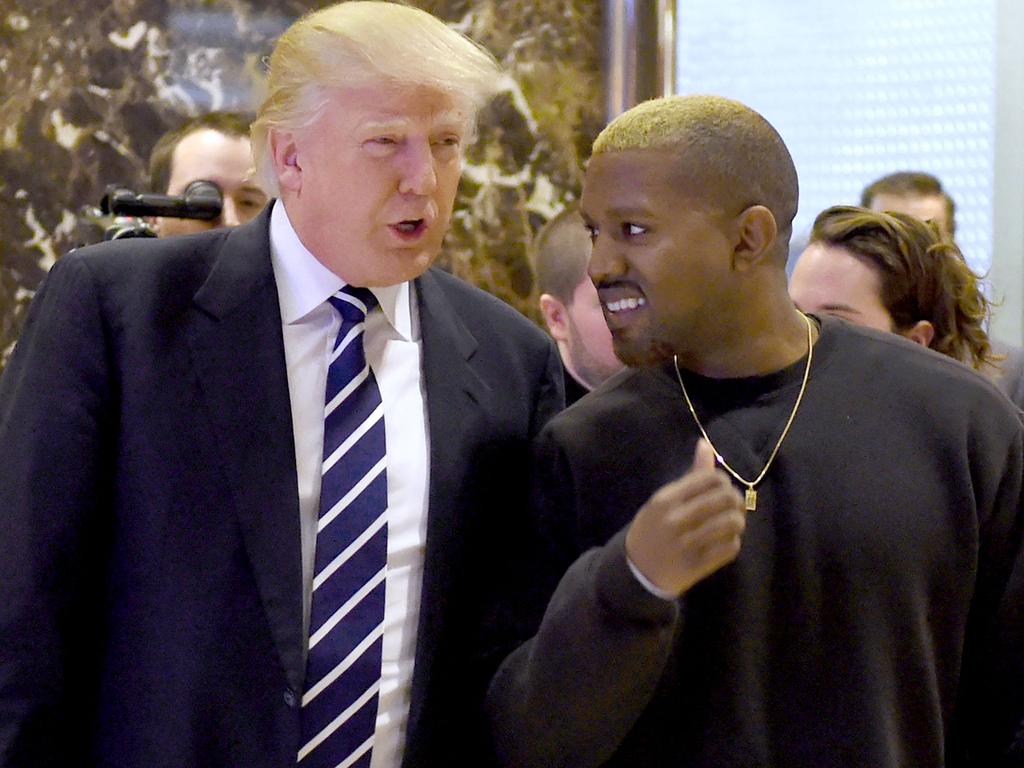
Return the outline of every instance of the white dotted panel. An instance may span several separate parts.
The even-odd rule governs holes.
[[[985,272],[991,262],[997,0],[853,0],[844,3],[815,0],[677,0],[677,93],[715,93],[737,99],[760,111],[781,133],[795,160],[801,183],[800,211],[794,229],[794,246],[804,240],[816,213],[832,204],[857,204],[861,189],[878,177],[897,170],[923,170],[938,176],[957,204],[957,241],[974,269]]]

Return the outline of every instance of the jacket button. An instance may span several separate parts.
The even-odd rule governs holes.
[[[288,707],[293,708],[297,705],[298,701],[297,695],[291,688],[287,688],[284,693],[284,702]]]

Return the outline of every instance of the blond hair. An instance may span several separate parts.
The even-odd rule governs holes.
[[[252,148],[258,179],[269,195],[279,194],[269,143],[270,129],[297,130],[314,123],[337,90],[381,83],[402,86],[428,86],[453,97],[465,112],[470,130],[480,108],[499,88],[500,69],[490,53],[427,12],[395,3],[360,0],[344,2],[304,15],[283,33],[270,56],[266,96],[251,127]]]
[[[768,121],[754,110],[737,101],[713,95],[686,95],[665,97],[644,102],[617,117],[597,136],[592,149],[593,155],[630,150],[670,150],[678,153],[680,164],[698,183],[692,195],[736,214],[752,205],[764,205],[775,217],[782,245],[788,242],[798,203],[798,178],[792,158],[780,135]]]

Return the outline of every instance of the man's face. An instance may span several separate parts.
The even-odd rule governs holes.
[[[359,286],[385,286],[412,279],[422,274],[438,255],[449,224],[461,171],[462,149],[470,126],[468,116],[448,95],[428,87],[400,88],[379,85],[340,90],[313,126],[279,137],[285,147],[280,162],[275,161],[285,207],[301,241],[323,264],[350,283]]]
[[[952,234],[952,228],[949,220],[946,200],[940,195],[903,195],[887,193],[878,193],[871,199],[870,210],[882,212],[888,211],[906,214],[924,221],[933,221],[937,226],[944,237],[949,238]]]
[[[175,148],[172,155],[170,180],[165,194],[180,196],[191,182],[198,180],[212,181],[220,187],[223,195],[223,208],[220,216],[212,220],[161,218],[156,221],[156,230],[160,236],[186,234],[224,226],[236,226],[253,218],[266,205],[267,197],[255,183],[251,175],[252,161],[248,138],[228,136],[211,129],[200,129],[184,137]]]
[[[575,289],[570,304],[565,308],[566,324],[565,355],[568,359],[567,364],[575,377],[588,388],[593,389],[624,366],[615,355],[612,340],[596,290],[589,277],[585,276]]]
[[[618,358],[631,366],[657,363],[675,353],[701,355],[714,338],[716,312],[729,312],[730,261],[731,257],[730,220],[726,214],[699,202],[700,190],[683,176],[676,153],[659,150],[629,150],[596,155],[588,164],[581,201],[582,214],[592,234],[593,246],[589,272],[596,286]]]
[[[882,303],[880,277],[873,267],[844,248],[821,243],[813,243],[801,254],[793,271],[789,285],[790,296],[799,309],[808,313],[836,315],[856,324],[889,332],[893,331],[893,319]]]

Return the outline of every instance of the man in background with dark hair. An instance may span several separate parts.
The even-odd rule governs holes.
[[[883,176],[866,187],[861,194],[860,206],[876,211],[893,211],[911,215],[925,221],[933,221],[945,237],[952,239],[955,233],[955,203],[943,187],[940,180],[932,174],[919,171],[900,171]]]
[[[587,273],[591,247],[588,233],[576,207],[572,206],[555,215],[539,232],[534,242],[534,264],[540,293],[539,306],[550,334],[556,342],[565,372],[566,404],[570,405],[624,367],[614,354],[611,335],[608,329],[596,290]]]
[[[240,112],[214,111],[187,120],[161,137],[152,150],[149,161],[149,179],[151,191],[160,194],[181,195],[190,183],[199,180],[213,181],[220,189],[223,197],[223,208],[220,216],[212,220],[157,218],[153,226],[160,236],[186,234],[224,226],[236,226],[250,220],[266,205],[268,198],[253,178],[253,165],[249,135],[250,117]]]

